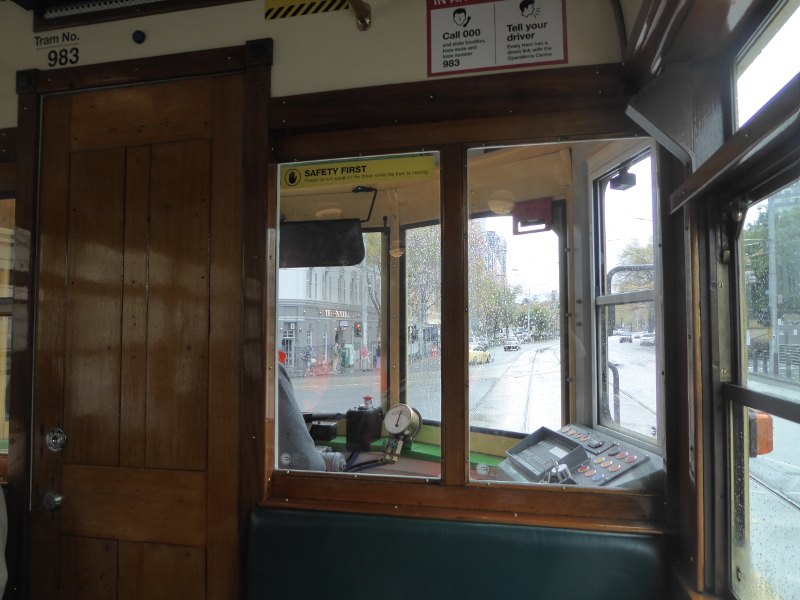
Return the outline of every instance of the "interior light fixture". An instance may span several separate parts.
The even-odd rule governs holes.
[[[318,220],[340,219],[342,212],[341,208],[330,207],[328,208],[324,208],[316,211],[315,215]]]
[[[514,210],[516,198],[512,192],[508,190],[496,190],[490,197],[487,203],[490,210],[494,213],[500,215],[505,215],[509,214]]]

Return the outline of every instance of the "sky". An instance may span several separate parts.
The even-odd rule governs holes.
[[[495,231],[505,239],[507,244],[507,275],[511,285],[521,285],[526,295],[537,296],[558,289],[558,239],[553,231],[520,235],[512,235],[512,217],[486,218],[487,230]],[[637,185],[625,191],[609,191],[606,196],[608,270],[617,265],[620,252],[634,239],[644,246],[652,238],[652,193],[651,162],[649,158],[634,165],[629,171],[637,176]]]
[[[737,102],[739,127],[744,124],[800,70],[800,10],[797,10],[790,18],[737,80]]]

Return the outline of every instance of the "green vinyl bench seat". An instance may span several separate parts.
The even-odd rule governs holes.
[[[467,600],[524,599],[559,600],[659,600],[668,598],[664,536],[659,536],[402,517],[255,507],[250,514],[246,562],[247,600],[392,600],[396,599]]]

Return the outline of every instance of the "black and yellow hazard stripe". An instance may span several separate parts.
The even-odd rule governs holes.
[[[349,8],[349,0],[313,0],[306,2],[301,2],[297,0],[265,0],[265,19],[270,20],[335,11]]]

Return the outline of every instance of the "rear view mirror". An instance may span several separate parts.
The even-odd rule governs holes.
[[[365,252],[360,219],[340,219],[338,220],[281,222],[280,227],[279,268],[343,266],[356,266],[364,260]]]

